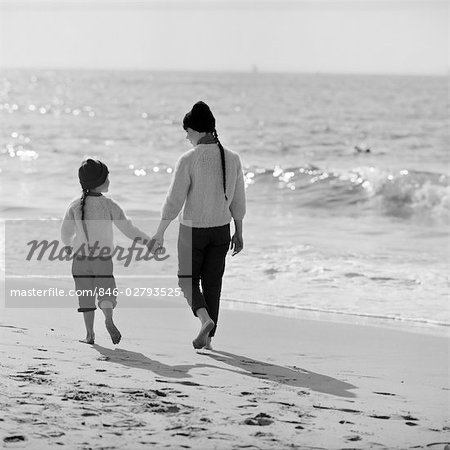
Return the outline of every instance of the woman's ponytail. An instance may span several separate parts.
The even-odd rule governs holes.
[[[223,186],[225,198],[225,200],[228,200],[226,193],[226,175],[225,158],[225,154],[224,149],[218,137],[218,135],[216,129],[214,129],[213,134],[214,138],[215,138],[220,150],[223,178]]]

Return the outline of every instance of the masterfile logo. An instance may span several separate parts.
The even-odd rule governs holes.
[[[70,242],[61,242],[61,220],[5,220],[5,307],[34,307],[64,307],[77,308],[80,278],[84,288],[93,290],[91,295],[115,295],[122,307],[153,307],[152,300],[157,299],[183,298],[178,282],[177,272],[178,268],[177,253],[178,227],[173,225],[165,233],[164,249],[155,252],[154,241],[124,236],[111,222],[105,221],[105,231],[93,242],[88,243],[80,231],[72,237]],[[151,238],[158,226],[160,220],[142,219],[133,222]],[[115,284],[97,286],[90,279],[99,280],[114,277]],[[100,220],[91,225],[87,219],[87,227],[99,230],[103,225]],[[101,290],[94,292],[94,287]]]

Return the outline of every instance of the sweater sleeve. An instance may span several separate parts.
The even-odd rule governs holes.
[[[162,219],[174,220],[180,212],[185,202],[191,183],[190,170],[189,172],[190,162],[189,155],[186,154],[181,157],[177,163],[169,190],[162,208]]]
[[[233,198],[229,206],[232,217],[236,220],[241,220],[244,218],[246,211],[245,185],[243,174],[242,164],[239,156],[237,154],[237,173],[236,184]]]
[[[143,245],[143,239],[150,243],[151,239],[146,233],[134,225],[131,220],[127,217],[121,207],[116,203],[113,200],[109,199],[112,219],[116,227],[126,236],[132,240],[140,240]]]
[[[75,222],[73,210],[72,205],[70,205],[65,214],[63,220],[61,227],[61,240],[65,246],[71,246],[73,242],[73,239],[75,235]]]

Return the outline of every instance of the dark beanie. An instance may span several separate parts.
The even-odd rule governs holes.
[[[88,159],[84,161],[79,169],[79,180],[81,185],[83,189],[92,189],[101,185],[105,182],[109,173],[107,166],[98,160]]]
[[[215,129],[215,119],[208,105],[202,101],[198,101],[192,108],[185,116],[183,122],[183,128],[185,129],[190,128],[198,132],[213,132]]]

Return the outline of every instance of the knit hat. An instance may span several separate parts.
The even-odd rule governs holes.
[[[208,105],[202,101],[198,101],[192,108],[191,111],[186,114],[183,121],[183,128],[185,129],[190,128],[198,132],[213,132],[215,129],[215,119]]]
[[[81,185],[83,189],[92,189],[101,185],[105,182],[109,173],[107,166],[98,160],[88,159],[84,161],[79,169],[79,180]]]

